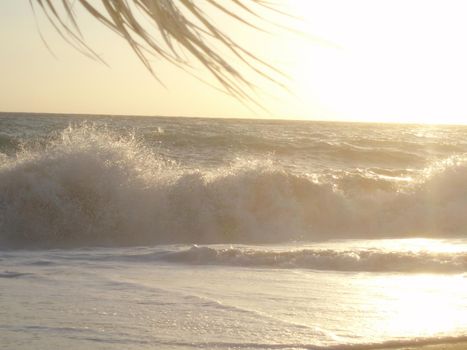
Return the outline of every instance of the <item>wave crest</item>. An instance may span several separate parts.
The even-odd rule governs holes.
[[[383,179],[352,178],[351,174],[334,180],[318,181],[314,176],[293,174],[264,161],[240,161],[234,165],[211,170],[184,170],[171,161],[160,156],[132,135],[122,136],[111,132],[105,128],[85,124],[78,127],[70,127],[42,146],[26,148],[14,156],[3,156],[0,165],[0,244],[5,247],[44,247],[100,245],[128,245],[166,243],[258,243],[335,238],[373,238],[415,235],[434,236],[444,234],[464,234],[467,218],[463,213],[467,203],[467,166],[462,161],[450,165],[404,191]]]
[[[347,271],[382,272],[425,272],[450,273],[463,272],[467,270],[467,254],[462,252],[456,253],[413,252],[391,252],[374,249],[370,250],[343,250],[321,249],[307,249],[287,251],[275,251],[231,248],[221,249],[194,246],[189,249],[165,254],[158,253],[152,258],[171,262],[192,264],[237,266],[252,267],[283,268],[292,268],[323,270]],[[148,260],[151,255],[138,257],[143,260]]]

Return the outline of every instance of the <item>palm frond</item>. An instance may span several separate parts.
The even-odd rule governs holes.
[[[213,24],[203,9],[198,5],[201,1],[195,0],[55,0],[29,0],[32,7],[38,6],[56,30],[66,41],[85,54],[100,61],[100,56],[88,46],[82,36],[74,6],[79,5],[97,20],[125,39],[146,68],[157,78],[151,59],[153,55],[160,57],[185,70],[192,66],[188,60],[183,58],[186,52],[203,65],[228,93],[242,100],[252,100],[251,93],[256,86],[244,73],[244,67],[265,78],[280,84],[269,72],[281,73],[254,54],[238,44],[217,25]],[[258,6],[272,9],[268,0],[203,0],[205,5],[222,14],[253,30],[261,30],[252,21],[243,18],[260,17],[255,10]],[[225,57],[225,48],[236,58],[235,63]],[[143,25],[148,19],[150,26]]]

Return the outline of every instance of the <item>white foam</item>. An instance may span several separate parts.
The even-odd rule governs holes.
[[[131,245],[153,243],[214,243],[273,242],[335,238],[369,237],[374,238],[412,236],[464,235],[467,219],[464,210],[467,204],[467,165],[460,159],[422,177],[408,186],[384,185],[385,179],[351,180],[352,173],[331,181],[311,175],[296,175],[274,167],[271,162],[255,161],[239,161],[235,164],[214,170],[184,170],[177,167],[174,162],[159,156],[132,135],[123,136],[115,134],[103,127],[85,124],[77,127],[70,127],[44,146],[24,149],[13,157],[3,158],[0,169],[0,243],[4,246],[38,246]]]

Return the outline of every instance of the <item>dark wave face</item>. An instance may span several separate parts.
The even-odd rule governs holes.
[[[0,120],[0,243],[2,247],[67,247],[97,245],[129,245],[175,243],[258,243],[323,240],[331,238],[370,238],[424,236],[465,236],[467,197],[466,128],[456,127],[387,126],[301,122],[235,121],[196,119],[130,118],[100,118],[68,117],[1,115]]]
[[[258,268],[293,269],[308,269],[330,271],[377,272],[399,272],[412,273],[416,272],[433,273],[461,273],[467,271],[467,254],[463,252],[396,251],[391,251],[380,249],[348,249],[344,250],[328,249],[291,249],[280,251],[276,251],[272,249],[256,249],[240,247],[232,247],[228,248],[194,246],[190,248],[177,251],[159,251],[152,253],[126,255],[121,258],[127,261],[142,262],[156,262],[163,261],[182,264],[187,264],[235,266]]]

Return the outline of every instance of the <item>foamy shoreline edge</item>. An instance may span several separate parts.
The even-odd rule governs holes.
[[[376,348],[373,350],[466,350],[467,348],[467,342],[463,341],[464,342],[454,343],[445,343],[426,345],[416,345],[402,346],[386,347]]]

